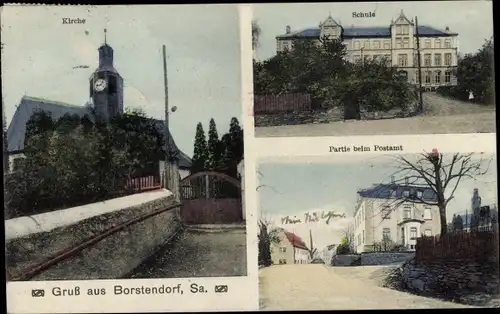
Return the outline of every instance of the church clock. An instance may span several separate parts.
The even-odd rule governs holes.
[[[99,79],[95,81],[94,86],[94,90],[98,92],[100,92],[104,90],[106,88],[107,84],[105,80],[103,79]]]

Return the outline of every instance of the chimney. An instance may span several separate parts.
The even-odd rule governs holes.
[[[288,24],[286,27],[286,34],[290,34],[291,32],[291,28]]]
[[[391,176],[391,183],[394,184],[395,182],[395,176],[393,176],[395,175]]]

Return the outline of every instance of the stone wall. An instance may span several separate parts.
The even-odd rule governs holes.
[[[332,265],[330,266],[352,266],[358,263],[359,263],[360,257],[361,259],[360,255],[336,255],[332,257]]]
[[[415,256],[415,252],[369,252],[361,254],[361,265],[385,265],[394,263],[403,262],[410,260]]]
[[[107,201],[29,217],[21,217],[6,221],[6,269],[11,277],[17,277],[36,265],[47,261],[62,251],[76,247],[87,240],[123,223],[169,206],[175,203],[172,193],[166,189],[159,191],[137,194]],[[59,280],[104,279],[120,278],[135,268],[181,230],[180,209],[174,208],[148,218],[140,222],[130,225],[58,263],[34,277],[33,280]],[[26,222],[32,221],[31,225]]]
[[[498,302],[499,285],[498,264],[481,263],[463,260],[447,261],[448,262],[420,263],[412,260],[405,263],[400,267],[394,270],[388,278],[386,282],[386,286],[428,297],[435,297],[450,301],[479,306],[490,306],[491,302]],[[500,306],[499,303],[493,306]]]

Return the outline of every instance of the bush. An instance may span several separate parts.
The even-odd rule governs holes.
[[[457,86],[441,86],[436,89],[436,93],[445,97],[448,97],[457,99],[463,101],[468,101],[468,99],[469,93],[463,89]]]

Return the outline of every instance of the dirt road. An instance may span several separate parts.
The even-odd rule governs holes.
[[[378,282],[382,279],[385,266],[332,267],[319,264],[311,264],[307,265],[280,265],[261,269],[259,273],[260,285],[261,310],[341,310],[364,309],[413,309],[436,308],[467,308],[471,306],[446,302],[436,299],[420,297],[414,295],[385,288],[378,286]]]
[[[425,112],[423,116],[395,119],[360,121],[352,120],[321,124],[290,125],[269,127],[255,127],[255,137],[279,137],[302,136],[335,136],[358,135],[386,135],[409,134],[437,134],[460,133],[490,133],[495,132],[495,111],[493,107],[487,107],[445,98],[434,93],[424,93],[424,104]]]

